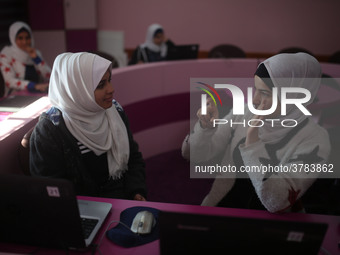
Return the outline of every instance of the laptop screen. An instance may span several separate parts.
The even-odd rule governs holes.
[[[161,255],[180,254],[318,254],[320,248],[327,229],[327,224],[320,223],[300,222],[270,220],[262,219],[229,217],[206,215],[167,212],[161,212],[159,217],[160,229],[160,243]]]
[[[72,183],[67,180],[59,179],[36,177],[30,177],[18,175],[0,175],[0,224],[1,228],[0,235],[0,242],[6,242],[32,245],[36,246],[51,247],[67,249],[71,248],[78,249],[83,249],[88,245],[82,225],[83,221],[80,215],[79,206],[84,207],[83,203],[90,204],[92,201],[85,201],[80,205],[76,197]],[[108,204],[101,216],[93,215],[88,216],[99,221],[97,231],[109,212],[112,205]],[[96,205],[95,208],[100,207],[100,204],[107,204],[93,201]]]
[[[167,60],[182,60],[193,59],[197,59],[198,55],[199,45],[197,44],[190,44],[188,45],[178,45],[171,47],[168,48]]]

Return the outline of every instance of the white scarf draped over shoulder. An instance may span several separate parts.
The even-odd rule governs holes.
[[[278,91],[278,98],[281,102],[281,97],[280,89],[283,87],[297,87],[304,88],[310,91],[311,95],[311,99],[303,105],[306,106],[312,103],[318,92],[321,81],[321,67],[319,62],[312,56],[306,53],[287,53],[279,54],[269,58],[262,62],[264,64],[275,87],[279,88]],[[267,142],[276,142],[282,139],[290,130],[290,128],[279,126],[272,127],[271,124],[266,123],[259,131],[259,136],[262,141]],[[281,115],[277,119],[281,121],[284,119],[293,119],[300,123],[308,117],[301,112],[295,105],[288,104],[285,117]],[[299,93],[289,93],[287,98],[297,98],[302,95]]]
[[[50,78],[49,93],[49,98],[52,105],[61,110],[67,128],[76,139],[90,149],[97,155],[107,153],[109,175],[114,179],[120,178],[123,172],[127,170],[127,166],[129,157],[129,142],[126,128],[115,106],[105,109],[98,105],[95,100],[94,91],[108,68],[111,72],[111,62],[101,57],[94,54],[82,52],[83,53],[64,53],[58,56],[55,60]]]
[[[161,25],[157,24],[153,24],[149,26],[146,34],[146,38],[144,43],[142,44],[141,45],[142,48],[147,48],[154,52],[160,52],[161,57],[165,57],[167,54],[167,46],[165,42],[164,42],[160,45],[156,45],[153,41],[153,40],[155,33],[158,29],[162,29],[163,31],[163,27]]]

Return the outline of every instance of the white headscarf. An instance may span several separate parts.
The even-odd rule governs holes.
[[[311,98],[308,103],[304,104],[305,106],[312,103],[318,92],[321,80],[321,67],[318,61],[312,56],[306,53],[297,53],[293,54],[287,53],[276,55],[262,62],[265,66],[275,87],[280,88],[285,87],[300,87],[308,89],[311,93]],[[259,136],[262,141],[267,142],[275,142],[280,140],[292,129],[279,126],[271,127],[271,123],[266,123],[263,127],[259,129]],[[278,117],[280,121],[284,119],[293,119],[300,123],[307,117],[294,105],[287,105],[287,115]],[[290,93],[288,98],[297,98],[299,94]],[[278,92],[279,99],[281,102],[281,94],[279,88]]]
[[[94,91],[105,73],[109,68],[111,71],[111,62],[94,54],[84,53],[64,53],[58,56],[55,60],[50,80],[49,91],[49,97],[52,105],[61,110],[67,127],[73,136],[80,142],[93,151],[97,156],[107,152],[108,166],[110,175],[113,179],[120,178],[121,175],[127,168],[129,156],[129,142],[126,128],[114,105],[106,110],[97,104],[95,100]]]
[[[16,38],[17,34],[20,29],[24,28],[29,32],[31,39],[31,47],[34,47],[34,42],[32,33],[31,29],[28,24],[19,21],[12,24],[9,29],[9,38],[12,46],[6,47],[7,53],[8,54],[20,62],[29,65],[33,65],[33,62],[30,56],[24,51],[19,48],[16,44]]]
[[[140,46],[143,48],[147,48],[155,52],[160,52],[161,57],[165,57],[167,54],[167,46],[165,42],[163,42],[160,46],[155,44],[153,41],[153,40],[155,33],[158,29],[162,29],[163,31],[163,27],[161,25],[157,24],[153,24],[149,26],[147,31],[146,36],[145,42]]]

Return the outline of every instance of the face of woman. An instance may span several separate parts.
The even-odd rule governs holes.
[[[256,109],[261,109],[266,110],[271,108],[272,104],[272,90],[265,84],[261,78],[256,75],[255,76],[255,91],[253,97],[253,105],[254,105]],[[271,114],[266,116],[266,118],[275,118],[279,116],[280,114],[280,102],[278,99],[278,103],[275,111]]]
[[[15,41],[16,44],[20,49],[25,51],[28,47],[31,47],[31,39],[30,35],[27,31],[23,31],[18,34],[17,35]]]
[[[113,85],[111,83],[111,74],[109,70],[108,69],[102,78],[94,92],[95,98],[96,103],[103,108],[106,109],[110,108],[112,105],[112,103],[114,91]]]
[[[153,38],[153,42],[157,45],[161,45],[164,41],[165,39],[164,33],[157,33]]]

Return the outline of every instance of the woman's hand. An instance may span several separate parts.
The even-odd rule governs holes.
[[[49,84],[47,83],[39,83],[41,84],[37,84],[34,86],[35,90],[42,92],[47,92],[48,90]]]
[[[213,120],[218,118],[219,116],[218,110],[216,105],[214,103],[211,98],[208,98],[207,101],[207,114],[202,116],[201,109],[198,110],[197,115],[199,119],[201,127],[204,128],[214,128],[213,124]]]
[[[138,194],[137,193],[134,197],[134,200],[141,201],[146,201],[146,200],[142,195]]]
[[[26,47],[25,51],[27,52],[29,56],[33,59],[37,57],[36,49],[31,47]]]

